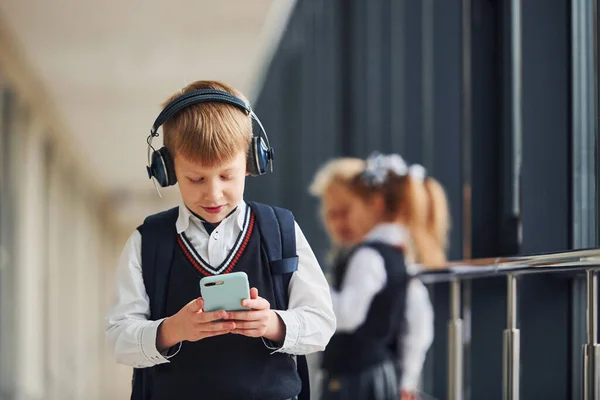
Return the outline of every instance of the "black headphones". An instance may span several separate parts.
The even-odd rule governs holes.
[[[157,131],[168,119],[186,107],[199,103],[218,102],[229,104],[237,107],[251,117],[261,129],[256,135],[254,129],[247,156],[247,171],[253,176],[264,175],[269,169],[272,173],[273,168],[272,164],[274,153],[262,124],[252,109],[243,101],[230,93],[219,90],[207,89],[190,91],[178,97],[166,105],[154,122],[150,134],[147,139],[148,147],[148,161],[147,172],[150,179],[154,177],[161,187],[173,186],[177,181],[174,166],[173,157],[165,146],[156,151],[151,144],[153,138],[159,136]]]

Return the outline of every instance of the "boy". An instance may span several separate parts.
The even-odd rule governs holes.
[[[255,142],[251,118],[255,117],[240,94],[226,84],[210,81],[199,81],[188,86],[169,100],[154,126],[152,137],[162,122],[165,147],[154,154],[165,168],[162,175],[153,161],[148,173],[164,187],[177,181],[183,202],[178,208],[172,230],[176,238],[168,272],[149,287],[142,260],[144,256],[142,235],[157,234],[149,224],[133,232],[125,246],[117,271],[117,300],[107,317],[107,340],[118,362],[144,370],[144,390],[141,396],[134,381],[134,397],[142,399],[293,399],[300,393],[301,384],[292,355],[302,355],[323,350],[335,331],[335,320],[327,283],[316,259],[300,228],[294,222],[297,269],[289,279],[287,309],[273,310],[278,299],[264,246],[278,239],[258,223],[256,209],[243,201],[244,183],[252,162],[246,155],[258,156],[248,150]],[[250,297],[241,303],[251,311],[233,312],[204,312],[198,284],[201,277],[236,271],[246,271],[252,287]],[[199,90],[209,90],[209,100],[189,100]],[[162,303],[157,305],[154,285],[164,287]],[[157,272],[165,266],[156,261]]]

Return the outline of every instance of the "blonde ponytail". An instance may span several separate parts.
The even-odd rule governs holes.
[[[427,229],[434,237],[444,251],[448,249],[448,236],[450,228],[450,219],[448,201],[443,187],[433,177],[427,177],[424,182],[424,187],[427,193],[429,206],[427,222]]]
[[[403,194],[403,203],[399,209],[399,220],[408,226],[411,235],[415,261],[430,267],[442,267],[446,264],[445,247],[445,242],[438,241],[437,230],[438,226],[431,222],[434,217],[437,222],[438,218],[432,215],[434,209],[439,213],[437,199],[432,198],[428,186],[427,181],[433,178],[425,178],[425,181],[413,178],[409,174],[404,181],[405,182],[400,189]]]

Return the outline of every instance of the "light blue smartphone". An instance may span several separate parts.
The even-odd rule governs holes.
[[[235,272],[233,273],[205,277],[200,280],[200,286],[201,296],[204,301],[204,311],[208,312],[221,310],[230,311],[241,311],[250,309],[241,306],[242,300],[250,298],[248,278],[246,272]]]

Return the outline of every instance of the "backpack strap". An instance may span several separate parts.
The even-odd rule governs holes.
[[[254,202],[248,202],[255,215],[268,259],[276,302],[276,310],[287,310],[289,301],[288,287],[293,274],[298,268],[298,258],[296,250],[295,220],[291,211],[281,208]],[[302,388],[298,400],[310,400],[310,386],[308,368],[306,356],[300,354],[296,359],[298,373],[302,383]]]
[[[142,273],[146,290],[150,300],[150,307],[151,309],[150,320],[156,320],[164,317],[166,312],[166,304],[165,304],[167,285],[176,242],[176,238],[177,234],[175,225],[178,217],[178,206],[169,210],[147,217],[142,225],[138,229],[142,235]]]
[[[178,217],[178,206],[166,211],[147,217],[138,229],[142,236],[141,247],[142,277],[150,303],[150,320],[158,320],[166,315],[166,294],[171,265],[176,242],[176,229],[175,225]],[[131,400],[145,400],[150,398],[151,378],[151,368],[144,368],[140,369],[134,369]]]
[[[291,277],[298,267],[298,256],[296,255],[295,226],[293,214],[288,210],[263,204],[252,202],[248,202],[249,206],[251,207],[255,214],[260,232],[263,239],[264,247],[268,257],[270,270],[273,280],[273,284],[276,300],[276,308],[280,310],[286,310],[288,307],[288,288]]]

